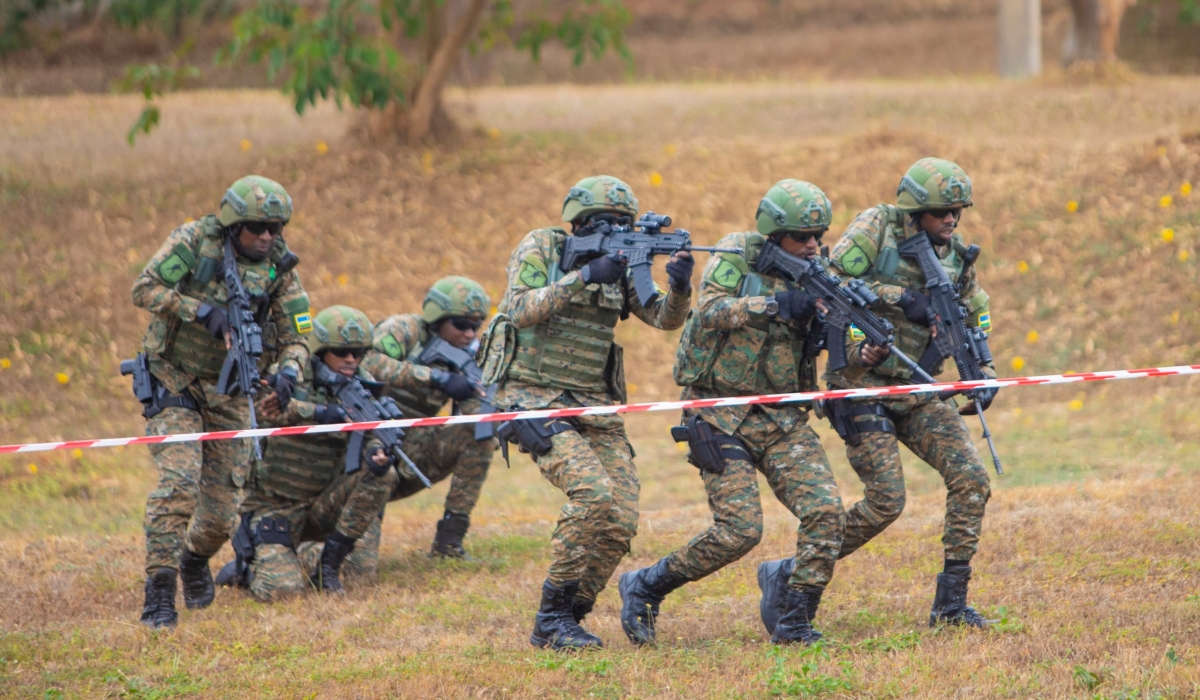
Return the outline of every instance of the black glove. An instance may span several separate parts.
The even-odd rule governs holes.
[[[294,389],[297,382],[297,376],[294,368],[289,367],[284,369],[273,377],[270,383],[278,397],[281,411],[286,411],[288,405],[293,394]]]
[[[580,275],[585,284],[608,284],[615,283],[623,277],[626,269],[625,262],[613,253],[593,260],[580,270]]]
[[[316,405],[314,413],[314,420],[319,424],[337,424],[349,422],[348,417],[344,410],[340,407],[335,405]]]
[[[935,316],[931,308],[931,302],[929,297],[922,293],[906,289],[897,303],[898,307],[902,309],[908,321],[928,328],[932,326],[935,319]]]
[[[466,377],[460,374],[439,370],[433,370],[431,379],[438,390],[448,395],[455,401],[461,401],[477,396],[473,385]]]
[[[381,477],[385,476],[390,468],[395,464],[396,460],[394,456],[379,448],[370,454],[367,460],[368,470],[377,477]],[[384,465],[377,464],[374,458],[381,453],[387,457],[387,461]]]
[[[991,404],[998,392],[998,388],[994,387],[977,389],[966,394],[968,399],[978,399],[980,407],[985,411],[989,408]],[[976,415],[976,404],[973,400],[959,410],[960,415]]]
[[[215,338],[222,341],[230,331],[230,325],[225,311],[221,308],[212,306],[206,303],[202,303],[199,307],[196,314],[196,321],[204,325],[210,334]]]
[[[802,324],[811,319],[815,315],[817,297],[803,290],[796,289],[777,293],[773,296],[779,306],[778,317],[784,320],[792,320]]]
[[[685,292],[689,290],[691,286],[691,280],[694,269],[694,259],[689,255],[687,258],[682,257],[674,259],[667,263],[666,270],[671,282],[671,287],[674,291],[681,292]]]

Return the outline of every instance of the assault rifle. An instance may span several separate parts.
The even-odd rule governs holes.
[[[848,327],[852,324],[863,333],[869,345],[886,348],[913,371],[914,376],[924,383],[934,383],[934,379],[920,366],[895,346],[894,327],[890,322],[871,311],[870,307],[879,302],[879,298],[862,280],[852,279],[843,286],[840,278],[828,272],[818,258],[808,259],[790,254],[777,244],[769,240],[764,243],[755,263],[756,272],[781,278],[803,286],[810,293],[822,299],[828,309],[823,318],[826,348],[829,352],[828,369],[836,371],[847,366],[846,339]]]
[[[932,342],[917,363],[923,368],[931,369],[946,358],[953,357],[961,380],[968,381],[988,379],[980,367],[992,363],[987,333],[981,329],[968,327],[965,321],[968,311],[960,301],[961,286],[970,268],[979,256],[980,248],[976,245],[970,245],[964,255],[965,263],[962,275],[957,285],[951,281],[936,254],[926,232],[920,231],[915,235],[900,241],[898,247],[901,256],[912,259],[919,264],[926,278],[926,287],[931,299],[931,307],[936,316],[934,323]],[[983,426],[983,434],[987,441],[997,474],[1003,474],[1000,460],[984,415],[984,411],[979,399],[979,391],[975,390],[964,393],[974,404],[974,408]],[[948,398],[953,392],[942,397]]]
[[[672,220],[670,216],[647,212],[631,226],[614,226],[606,222],[599,222],[584,235],[569,236],[565,242],[559,265],[562,272],[570,272],[597,258],[612,254],[621,257],[632,271],[634,289],[642,306],[649,306],[658,294],[651,275],[652,258],[659,255],[671,255],[680,251],[699,251],[713,253],[743,253],[743,249],[693,246],[689,231],[678,228],[664,234],[662,228],[671,226]]]
[[[218,378],[217,392],[233,397],[245,395],[249,405],[251,429],[258,429],[254,401],[258,393],[260,378],[257,363],[263,352],[262,331],[251,309],[251,300],[244,287],[238,270],[231,237],[227,236],[220,270],[228,298],[227,313],[230,329],[230,346]],[[261,460],[262,454],[258,438],[252,438],[256,456]]]
[[[342,408],[352,422],[374,422],[400,419],[404,416],[392,398],[382,395],[385,385],[355,377],[347,377],[330,369],[324,362],[314,360],[315,379],[318,383],[333,388]],[[406,466],[410,476],[415,477],[428,489],[433,485],[402,450],[404,431],[399,428],[376,428],[369,431],[382,442],[385,451],[396,459],[397,470],[404,477],[401,463]],[[361,469],[360,458],[366,431],[353,431],[348,444],[344,473],[351,474]]]
[[[484,392],[480,413],[493,413],[497,412],[493,404],[496,390],[496,385],[485,386],[483,382],[483,373],[470,352],[456,347],[437,334],[432,334],[418,360],[421,364],[428,365],[439,363],[447,365],[453,372],[464,375],[473,385]],[[477,441],[491,438],[494,434],[494,423],[475,423],[475,437]],[[452,415],[461,414],[461,408],[456,401],[452,409]]]

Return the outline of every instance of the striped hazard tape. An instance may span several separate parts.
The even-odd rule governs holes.
[[[948,391],[961,391],[989,387],[1002,388],[1200,374],[1200,365],[1075,373],[1000,379],[919,384],[680,401],[671,401],[471,415],[448,416],[369,422],[164,435],[0,445],[0,454],[70,449],[187,442],[259,437],[284,436],[390,428],[409,428],[485,422],[500,422],[515,419],[553,418],[704,408],[723,406],[804,402],[827,399],[891,396]]]

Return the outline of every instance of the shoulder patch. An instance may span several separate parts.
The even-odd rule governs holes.
[[[546,286],[549,280],[544,262],[535,256],[526,256],[521,265],[518,278],[521,283],[531,288],[540,288]]]
[[[990,333],[992,330],[991,313],[986,311],[978,314],[977,323],[977,327],[985,332]]]
[[[732,290],[736,290],[742,281],[744,274],[740,268],[728,259],[722,258],[709,275],[709,280],[719,286]]]
[[[856,244],[848,249],[838,260],[839,264],[846,273],[856,277],[866,272],[870,265],[870,261],[864,251]]]
[[[158,266],[159,277],[172,286],[176,284],[189,272],[196,266],[196,259],[189,247],[183,243],[178,243],[172,250],[172,254]]]
[[[383,336],[380,342],[380,346],[383,352],[394,359],[401,359],[403,354],[403,350],[399,343],[393,335],[389,333]]]
[[[309,299],[306,293],[286,301],[282,305],[284,312],[291,317],[294,329],[299,334],[303,335],[312,331],[312,319]]]

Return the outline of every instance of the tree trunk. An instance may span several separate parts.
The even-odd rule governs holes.
[[[1024,78],[1041,75],[1041,0],[1001,0],[999,10],[999,70],[1002,77],[1009,78]]]
[[[1063,49],[1063,62],[1067,65],[1082,61],[1088,61],[1096,63],[1106,63],[1115,61],[1121,21],[1126,9],[1137,0],[1070,0],[1072,19]]]
[[[461,50],[465,46],[488,4],[488,0],[470,0],[467,8],[437,45],[417,88],[408,121],[407,135],[410,142],[418,141],[429,135],[435,114],[440,106],[443,87],[447,76]]]

